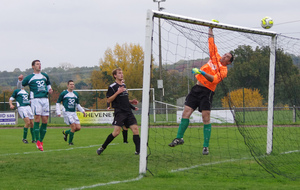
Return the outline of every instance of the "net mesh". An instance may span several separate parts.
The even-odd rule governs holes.
[[[211,170],[216,175],[225,176],[242,176],[263,170],[274,176],[283,176],[293,179],[299,178],[299,139],[300,128],[299,95],[300,86],[299,65],[299,39],[278,35],[276,46],[276,66],[274,100],[274,111],[273,148],[271,154],[266,154],[267,138],[269,73],[271,37],[263,35],[213,28],[215,42],[220,55],[230,52],[235,55],[235,60],[228,68],[228,77],[218,84],[213,100],[213,107],[211,115],[212,129],[210,141],[210,155],[202,155],[203,137],[203,127],[201,114],[196,110],[190,119],[190,124],[184,135],[184,144],[170,149],[168,145],[176,136],[179,122],[180,122],[184,99],[196,81],[190,70],[195,67],[199,68],[209,60],[208,39],[208,27],[205,26],[160,18],[154,18],[152,46],[153,71],[151,79],[151,85],[155,90],[155,97],[161,101],[151,99],[150,109],[147,169],[153,174],[167,171],[175,172],[180,171],[200,173],[211,176]],[[157,80],[163,80],[164,90],[158,88]],[[158,64],[162,65],[163,70],[159,71]],[[162,63],[159,62],[161,56]]]

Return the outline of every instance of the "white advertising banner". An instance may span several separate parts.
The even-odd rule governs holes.
[[[211,110],[211,114],[210,121],[212,123],[234,123],[233,111],[229,110]],[[198,112],[200,111],[195,110],[191,116],[190,119],[190,123],[201,123],[203,122],[202,117],[202,113]],[[180,123],[183,111],[177,111],[177,123]]]
[[[17,121],[16,114],[16,112],[0,112],[0,125],[15,125]]]

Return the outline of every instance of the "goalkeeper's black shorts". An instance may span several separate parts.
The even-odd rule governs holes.
[[[202,112],[202,110],[211,110],[214,92],[207,88],[199,85],[194,85],[196,86],[193,86],[190,92],[187,96],[185,100],[185,105],[190,107],[194,110],[196,110],[198,107],[199,112]]]

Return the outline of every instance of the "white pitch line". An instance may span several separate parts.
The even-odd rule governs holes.
[[[76,188],[69,188],[65,190],[79,190],[88,188],[92,188],[102,186],[115,184],[124,183],[128,182],[137,181],[143,178],[143,175],[139,175],[139,177],[132,179],[121,181],[114,181],[106,183],[100,183],[89,186],[84,186]],[[210,165],[219,164],[221,163],[240,160],[246,159],[248,158],[243,158],[241,159],[234,159],[223,161],[211,163],[209,163],[198,165],[192,166],[188,168],[183,168],[176,170],[171,170],[171,172],[175,172],[182,171],[198,167]]]
[[[65,190],[79,190],[83,189],[92,188],[96,187],[109,185],[123,183],[135,181],[137,181],[143,178],[143,175],[139,175],[139,177],[127,180],[121,181],[114,181],[106,183],[100,183],[88,186],[84,186],[76,188],[69,188]],[[217,162],[207,163],[196,165],[189,167],[185,168],[181,168],[174,170],[169,171],[171,172],[178,172],[187,170],[199,167],[213,165],[230,162],[236,162],[234,161],[244,160],[253,159],[253,157],[243,157],[245,158],[237,159],[231,159]],[[293,150],[295,151],[291,151],[280,153],[283,154],[287,154],[296,152],[300,152],[300,150]]]
[[[253,159],[253,157],[248,157],[250,158],[233,159],[226,160],[217,162],[210,163],[206,163],[192,166],[191,167],[181,168],[175,170],[171,170],[171,172],[176,172],[183,171],[199,167],[204,166],[219,164],[223,163],[232,162],[238,161],[240,160],[244,160]],[[281,153],[279,154],[288,154],[293,153],[300,152],[300,150],[292,150],[294,151],[289,151]],[[267,155],[263,155],[257,158],[263,157],[267,157]]]
[[[218,164],[230,162],[233,162],[241,160],[245,160],[253,158],[252,156],[251,158],[247,158],[235,159],[226,160],[217,162],[207,163],[196,165],[190,167],[175,169],[177,170],[171,170],[171,172],[176,172],[188,170],[204,166],[206,166]]]
[[[84,186],[76,188],[69,188],[65,190],[78,190],[90,188],[94,188],[96,187],[110,185],[114,184],[125,183],[130,182],[137,181],[143,178],[143,175],[140,175],[136,178],[131,179],[120,181],[114,181],[106,183],[100,183],[88,186]]]
[[[293,150],[295,151],[291,151],[280,153],[281,154],[286,154],[293,153],[300,152],[300,150]]]
[[[39,151],[39,150],[32,152],[15,153],[0,154],[0,156],[4,156],[19,155],[29,154],[42,153],[52,152],[67,151],[77,149],[82,149],[94,147],[101,146],[101,144],[97,145],[92,145],[79,147],[75,147],[64,149],[57,149],[51,150]],[[112,143],[109,145],[116,145],[120,143],[118,143]]]

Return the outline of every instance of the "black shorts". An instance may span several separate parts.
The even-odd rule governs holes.
[[[133,113],[131,112],[117,112],[116,114],[115,112],[114,120],[112,124],[113,125],[123,127],[121,126],[126,126],[124,127],[128,128],[132,125],[137,124],[137,121]]]
[[[205,87],[199,86],[200,85],[197,85],[193,86],[190,92],[187,96],[185,100],[185,105],[190,107],[194,110],[196,110],[198,106],[198,109],[201,113],[203,109],[204,110],[211,110],[214,92]]]

